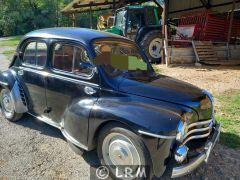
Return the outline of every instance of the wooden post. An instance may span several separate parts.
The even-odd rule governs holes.
[[[168,0],[165,0],[164,3],[163,11],[162,16],[162,38],[164,46],[165,46],[165,41],[167,35],[168,37],[168,34],[166,34],[167,30],[166,32],[165,26],[167,27],[168,10]],[[166,54],[166,50],[164,50],[163,55],[162,64],[167,63],[166,60],[166,56],[169,56]]]
[[[92,7],[92,3],[91,1],[90,8],[90,12],[89,10],[90,14],[90,28],[93,29],[93,20]]]
[[[232,29],[234,16],[234,12],[236,4],[236,0],[233,0],[232,8],[230,18],[229,28],[228,35],[228,44],[230,43],[231,39]],[[228,60],[229,59],[231,55],[230,50],[228,45]]]
[[[116,0],[113,0],[113,11],[115,14],[116,8]]]
[[[72,27],[76,27],[76,17],[74,12],[72,15]]]
[[[168,67],[170,63],[169,60],[168,45],[168,38],[167,25],[165,25],[165,30],[163,31],[165,31],[164,46],[165,61],[167,67]]]

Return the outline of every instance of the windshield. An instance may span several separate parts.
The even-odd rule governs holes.
[[[133,43],[129,43],[113,41],[97,41],[94,45],[96,54],[97,54],[96,58],[94,60],[94,64],[95,64],[102,67],[107,75],[110,77],[124,76],[124,77],[132,79],[141,80],[139,81],[149,80],[149,78],[154,76],[155,74],[150,64],[145,62],[144,58],[143,58],[138,49]]]
[[[120,30],[124,33],[125,29],[126,19],[126,10],[121,11],[117,12],[115,20],[115,27]]]

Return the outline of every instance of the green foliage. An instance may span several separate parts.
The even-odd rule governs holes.
[[[71,0],[0,0],[0,36],[5,36],[25,34],[26,33],[33,30],[43,28],[61,26],[68,26],[68,18],[64,17],[59,11],[64,8]]]
[[[0,41],[0,46],[9,46],[16,47],[18,45],[21,38],[21,36],[16,36],[7,40],[4,40]]]
[[[232,91],[230,92],[224,93],[223,95],[218,98],[221,105],[220,109],[219,107],[219,112],[216,117],[217,117],[217,121],[221,123],[222,125],[222,133],[220,139],[221,142],[229,147],[234,148],[240,148],[240,128],[239,130],[240,124],[240,91]]]

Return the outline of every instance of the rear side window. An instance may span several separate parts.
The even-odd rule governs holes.
[[[39,66],[41,67],[45,65],[47,60],[47,47],[46,43],[40,42],[30,42],[26,47],[24,53],[23,61],[26,65],[27,64],[35,66]]]
[[[64,71],[70,72],[72,71],[73,63],[73,56],[74,48],[71,46],[67,46],[59,44],[56,44],[54,50],[53,67],[56,69]]]
[[[72,73],[78,75],[80,74],[85,75],[91,75],[92,73],[93,68],[92,64],[89,59],[87,53],[87,51],[83,48],[70,45],[63,44],[57,43],[59,44],[55,44],[54,48],[53,57],[53,68],[59,70]]]

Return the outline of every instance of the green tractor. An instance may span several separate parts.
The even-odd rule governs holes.
[[[151,63],[158,63],[161,61],[162,57],[163,44],[162,43],[162,28],[160,22],[161,13],[161,9],[157,7],[153,6],[143,6],[137,5],[139,6],[127,6],[116,10],[114,18],[114,26],[106,30],[108,32],[120,35],[128,38],[135,41],[142,48],[143,48],[148,58]]]

